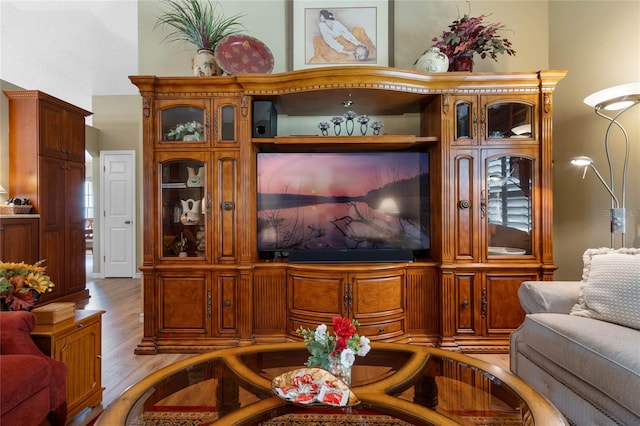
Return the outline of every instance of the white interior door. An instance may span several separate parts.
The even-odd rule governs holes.
[[[103,269],[105,278],[114,277],[134,277],[136,260],[135,251],[135,241],[136,229],[134,221],[135,213],[135,151],[100,151],[100,161],[102,176],[101,204],[102,208],[102,239]]]

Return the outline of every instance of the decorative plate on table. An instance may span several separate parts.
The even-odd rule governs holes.
[[[274,58],[270,50],[264,43],[257,39],[246,35],[231,35],[225,37],[217,43],[214,52],[215,59],[220,67],[226,74],[259,73],[270,73],[274,65]]]
[[[494,247],[490,246],[488,249],[488,253],[490,254],[507,255],[522,255],[526,254],[526,250],[521,249],[517,248],[505,247]]]
[[[313,406],[326,405],[336,407],[344,407],[358,405],[360,401],[344,382],[325,370],[317,368],[301,368],[284,373],[274,378],[271,386],[274,393],[281,398],[292,403],[307,406],[311,405]]]

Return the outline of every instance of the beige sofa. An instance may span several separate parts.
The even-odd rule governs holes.
[[[522,306],[527,313],[524,323],[510,336],[510,370],[535,388],[554,403],[571,424],[580,426],[603,425],[640,425],[640,328],[631,320],[631,326],[617,324],[607,317],[608,308],[615,316],[622,312],[630,312],[633,318],[640,312],[640,250],[629,253],[615,252],[609,249],[596,253],[585,252],[585,269],[582,282],[545,281],[523,282],[518,293]],[[598,304],[603,294],[612,299],[602,307]],[[622,300],[623,307],[616,306],[616,297]],[[589,261],[595,258],[599,261],[591,266]],[[627,263],[634,263],[629,271]],[[620,254],[623,261],[618,265]],[[584,312],[585,306],[592,311]],[[610,256],[599,258],[600,254]]]

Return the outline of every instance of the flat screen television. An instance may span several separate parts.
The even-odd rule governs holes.
[[[257,154],[257,248],[262,258],[287,256],[290,262],[359,262],[410,261],[430,248],[429,209],[429,153],[414,151],[388,152],[337,152],[301,153],[261,152]]]

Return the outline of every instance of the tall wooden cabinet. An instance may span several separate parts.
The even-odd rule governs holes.
[[[207,78],[131,76],[143,97],[144,193],[144,337],[136,349],[137,354],[205,350],[220,346],[300,339],[294,331],[298,326],[313,327],[337,314],[360,321],[361,333],[378,340],[419,343],[466,351],[506,351],[509,334],[524,318],[515,293],[523,279],[551,279],[555,267],[552,254],[551,141],[552,92],[566,71],[492,74],[454,73],[429,74],[385,67],[338,67],[309,69],[271,75],[253,74]],[[418,253],[415,261],[386,263],[294,264],[281,259],[264,259],[257,250],[257,154],[261,152],[313,152],[322,151],[417,151],[429,153],[430,250]],[[379,136],[314,136],[282,135],[253,139],[253,101],[271,101],[278,111],[280,123],[294,116],[313,116],[319,121],[344,112],[341,102],[347,98],[359,113],[377,117],[402,116],[417,123],[413,131]],[[319,133],[314,127],[301,129],[300,134]]]
[[[84,203],[85,157],[85,118],[91,113],[40,91],[4,91],[9,100],[9,119],[10,193],[12,197],[28,198],[34,206],[33,213],[40,214],[39,247],[39,259],[46,259],[47,272],[55,284],[52,292],[43,295],[42,302],[54,300],[78,300],[87,298],[85,264],[85,247],[84,230],[85,226]]]

